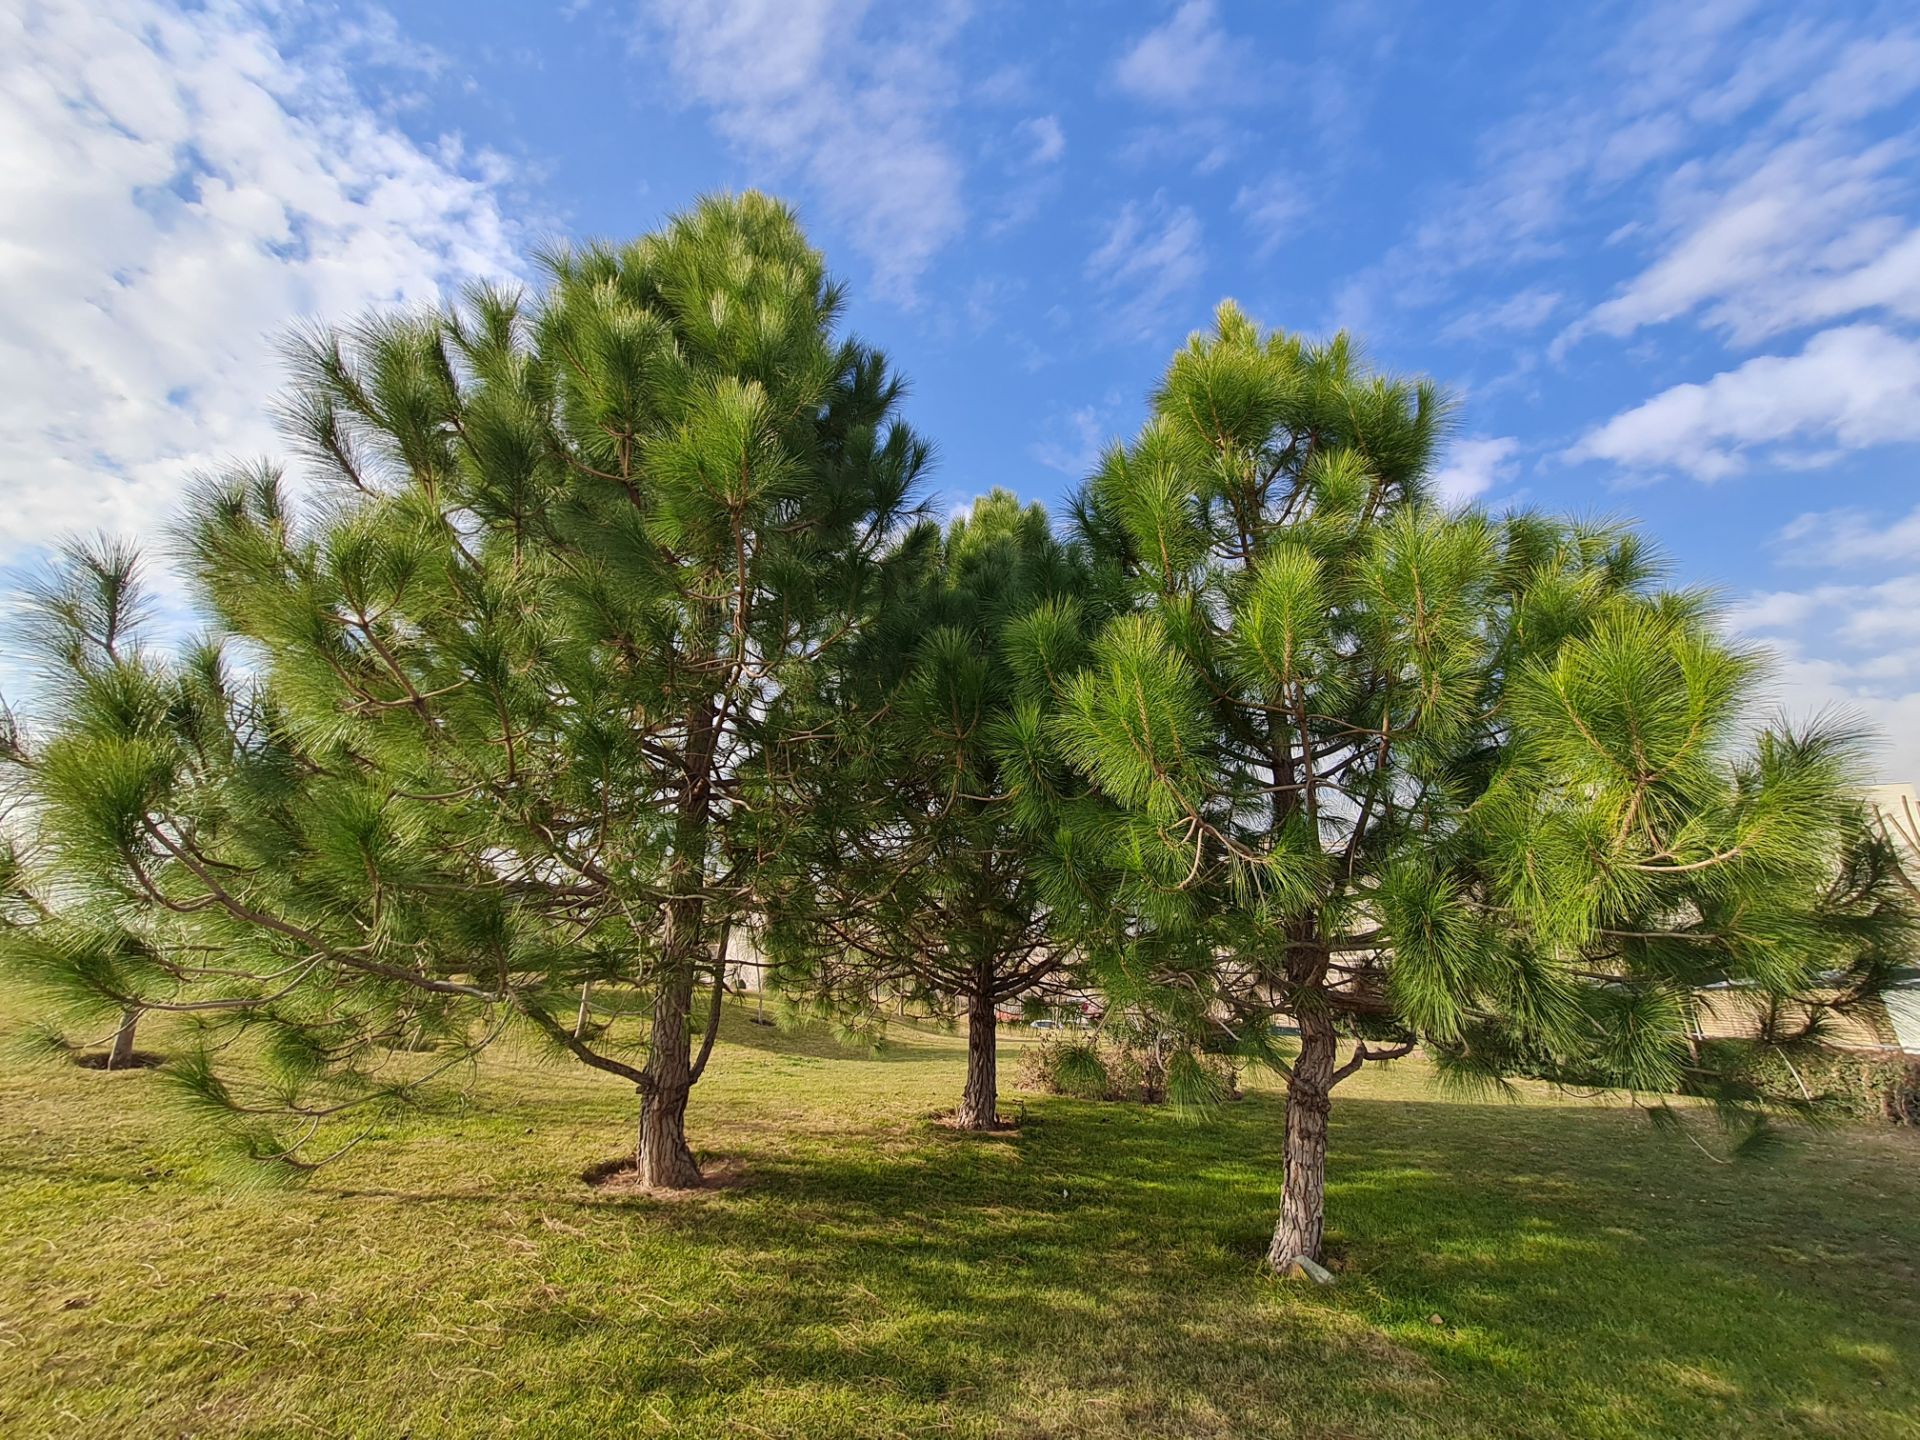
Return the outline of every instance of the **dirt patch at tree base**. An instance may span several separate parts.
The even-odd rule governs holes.
[[[955,1112],[937,1112],[929,1117],[936,1126],[964,1135],[997,1135],[1018,1132],[1021,1128],[1021,1121],[1001,1116],[990,1126],[982,1127],[961,1125]]]
[[[698,1187],[686,1189],[668,1189],[641,1184],[634,1159],[629,1155],[596,1163],[581,1173],[582,1182],[605,1193],[643,1196],[662,1201],[691,1201],[721,1191],[741,1188],[749,1182],[749,1173],[744,1162],[736,1157],[715,1157],[701,1163],[702,1181]]]
[[[127,1071],[158,1068],[166,1063],[166,1056],[157,1053],[136,1050],[128,1057],[116,1063],[110,1063],[111,1058],[107,1052],[83,1052],[72,1055],[72,1063],[77,1067],[95,1070]]]

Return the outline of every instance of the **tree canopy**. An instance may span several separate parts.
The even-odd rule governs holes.
[[[394,1044],[428,1039],[454,1060],[516,1024],[640,1090],[642,1178],[667,1185],[698,1178],[681,1130],[687,1090],[707,1055],[690,1056],[692,996],[729,924],[752,907],[752,848],[773,824],[803,825],[784,780],[807,741],[790,722],[831,673],[821,657],[859,631],[930,454],[897,414],[902,387],[878,352],[835,334],[844,296],[783,205],[750,195],[708,201],[633,245],[552,251],[538,294],[476,288],[446,314],[383,314],[297,338],[283,417],[319,492],[298,504],[278,466],[256,465],[199,484],[181,526],[180,551],[213,632],[178,657],[142,644],[123,599],[132,560],[73,564],[39,605],[50,716],[18,756],[40,825],[46,893],[59,918],[20,942],[77,1003],[193,1011],[214,1027],[184,1074],[259,1153],[300,1163],[320,1119],[394,1090],[385,1060]],[[558,1018],[568,994],[596,979],[621,979],[651,993],[651,1024],[591,1041]],[[242,1090],[215,1059],[229,1028],[250,1031],[268,1067]],[[138,956],[96,954],[94,935],[124,937]]]
[[[822,822],[781,852],[786,900],[772,939],[798,987],[858,1007],[876,988],[939,1010],[954,1003],[964,1012],[969,1036],[969,1073],[954,1123],[970,1130],[996,1125],[996,1010],[1063,978],[1070,954],[1054,931],[1041,886],[1035,837],[1021,821],[1000,769],[998,741],[1008,729],[1052,702],[1055,682],[1077,663],[1086,619],[1084,563],[1053,534],[1045,510],[996,489],[941,528],[930,520],[903,542],[883,618],[848,653],[836,762],[813,767],[811,812]],[[1049,657],[1045,665],[1019,663],[1037,646]]]
[[[1692,1091],[1744,1125],[1765,1097],[1695,1043],[1701,992],[1735,986],[1780,1018],[1760,1038],[1792,1041],[1880,991],[1912,928],[1890,847],[1861,814],[1858,734],[1833,723],[1751,729],[1763,666],[1624,524],[1443,506],[1428,487],[1451,407],[1435,385],[1373,370],[1345,335],[1320,344],[1260,327],[1229,303],[1172,358],[1137,437],[1110,450],[1075,499],[1070,535],[1000,490],[942,528],[920,511],[930,449],[901,419],[902,385],[880,353],[838,333],[844,297],[784,206],[756,194],[708,200],[633,244],[552,250],[536,291],[475,288],[441,313],[385,313],[297,337],[283,417],[307,481],[260,462],[199,483],[176,540],[207,634],[171,649],[150,638],[135,552],[114,542],[76,543],[27,599],[42,713],[4,742],[29,834],[0,867],[4,948],[74,1015],[130,1027],[147,1010],[190,1015],[198,1028],[173,1074],[254,1156],[305,1169],[354,1138],[351,1122],[514,1032],[636,1087],[642,1183],[698,1184],[683,1114],[712,1049],[732,930],[752,926],[787,980],[832,1005],[886,991],[968,1011],[973,1057],[959,1122],[994,1124],[993,1010],[1071,967],[1162,1055],[1225,1047],[1278,1068],[1289,1088],[1274,1266],[1320,1255],[1330,1093],[1361,1066],[1425,1048],[1450,1079],[1490,1083],[1517,1072],[1659,1096]]]
[[[1121,612],[1105,626],[1053,715],[1021,737],[1029,821],[1052,834],[1051,894],[1120,989],[1147,988],[1171,1014],[1261,1052],[1275,1011],[1294,1017],[1302,1043],[1290,1061],[1285,1200],[1271,1261],[1319,1256],[1328,1092],[1361,1065],[1426,1046],[1451,1075],[1494,1078],[1520,1067],[1664,1096],[1687,1082],[1732,1103],[1752,1096],[1691,1066],[1690,1019],[1699,987],[1735,983],[1825,1006],[1852,1004],[1882,985],[1899,914],[1883,852],[1861,828],[1856,791],[1859,736],[1832,726],[1770,731],[1744,746],[1759,662],[1720,633],[1706,595],[1661,586],[1662,567],[1637,535],[1621,525],[1441,507],[1426,487],[1449,407],[1435,386],[1372,372],[1344,335],[1322,345],[1259,328],[1230,303],[1172,359],[1138,438],[1109,452],[1078,498],[1078,528]],[[1085,794],[1062,795],[1049,776],[1061,764],[1086,780]]]

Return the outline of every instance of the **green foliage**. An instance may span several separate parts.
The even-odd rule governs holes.
[[[1849,1052],[1816,1045],[1781,1047],[1723,1040],[1711,1046],[1716,1070],[1736,1077],[1776,1103],[1796,1104],[1810,1098],[1825,1114],[1852,1119],[1885,1121],[1910,1126],[1920,1125],[1920,1058],[1896,1053]]]
[[[1019,1076],[1021,1088],[1081,1099],[1164,1104],[1185,1117],[1209,1115],[1219,1104],[1236,1096],[1237,1071],[1233,1059],[1219,1054],[1205,1053],[1183,1043],[1172,1030],[1153,1023],[1131,1023],[1124,1017],[1090,1032],[1052,1033],[1022,1052]]]
[[[1113,1070],[1097,1045],[1090,1039],[1049,1039],[1023,1054],[1021,1080],[1023,1088],[1087,1099],[1111,1099],[1137,1092],[1137,1077],[1133,1086],[1115,1082]]]
[[[1354,1045],[1334,1077],[1420,1042],[1462,1083],[1530,1069],[1657,1096],[1689,1075],[1694,992],[1733,979],[1813,1018],[1872,995],[1913,931],[1889,855],[1867,831],[1856,803],[1861,736],[1829,723],[1749,734],[1761,671],[1758,656],[1729,641],[1703,595],[1660,588],[1663,565],[1627,527],[1523,512],[1499,516],[1434,504],[1426,484],[1452,411],[1433,385],[1371,373],[1345,336],[1320,345],[1260,328],[1229,304],[1171,360],[1141,433],[1104,457],[1072,507],[1107,618],[1050,709],[1007,726],[1009,752],[1029,775],[1065,769],[1083,785],[1036,787],[1021,816],[1048,844],[1044,870],[1057,915],[1103,978],[1197,1042],[1212,1030],[1259,1034],[1273,1010],[1309,1017],[1307,1046]],[[1018,665],[1057,675],[1036,634],[1014,631]]]
[[[537,293],[477,286],[442,313],[385,313],[294,337],[283,419],[302,474],[259,463],[201,481],[174,540],[210,634],[169,652],[146,643],[140,561],[119,542],[76,543],[28,591],[23,632],[37,659],[45,712],[0,734],[22,832],[0,856],[0,952],[63,1029],[150,1010],[192,1018],[171,1081],[247,1155],[302,1171],[351,1144],[507,1033],[638,1086],[653,1118],[684,1104],[720,937],[750,928],[770,959],[783,1025],[830,1019],[847,1041],[878,1045],[886,1002],[989,1022],[993,1006],[1076,974],[1110,1004],[1098,1038],[1048,1044],[1036,1065],[1050,1087],[1214,1108],[1244,1061],[1274,1065],[1312,1103],[1361,1066],[1424,1046],[1450,1081],[1489,1084],[1521,1071],[1648,1096],[1700,1095],[1751,1151],[1771,1142],[1761,1112],[1816,1108],[1692,1040],[1701,989],[1736,984],[1764,1002],[1763,1047],[1800,1047],[1884,989],[1915,928],[1894,850],[1856,803],[1862,736],[1834,723],[1752,730],[1761,659],[1729,639],[1705,595],[1665,587],[1662,561],[1624,524],[1440,506],[1427,484],[1453,411],[1432,383],[1375,372],[1344,334],[1322,344],[1263,329],[1229,303],[1171,359],[1138,435],[1107,452],[1072,504],[1072,534],[998,489],[941,528],[913,502],[931,450],[899,417],[902,385],[881,354],[837,332],[845,298],[785,207],[756,194],[707,200],[635,243],[550,251]],[[602,982],[644,1001],[607,1003],[576,1029],[574,1001]],[[1276,1054],[1267,1029],[1276,1010],[1299,1021],[1299,1054]]]
[[[996,489],[941,527],[926,521],[899,539],[879,622],[850,647],[815,708],[815,726],[835,737],[799,779],[821,824],[805,832],[772,834],[757,863],[762,891],[776,896],[767,940],[787,984],[803,989],[847,1018],[872,1011],[890,997],[991,1028],[993,1007],[1059,981],[1070,956],[1055,940],[1035,857],[1044,847],[1020,818],[1045,809],[1033,792],[1057,786],[1063,777],[1045,756],[1039,718],[1085,653],[1085,568],[1080,554],[1054,537],[1045,511]]]
[[[878,353],[834,333],[844,299],[785,207],[752,194],[708,200],[633,244],[551,252],[539,293],[476,288],[445,313],[386,313],[295,337],[283,419],[309,479],[297,488],[275,466],[238,467],[196,487],[176,547],[214,637],[169,655],[142,643],[140,574],[131,549],[108,543],[75,548],[29,598],[27,631],[44,671],[45,714],[10,750],[34,833],[16,888],[35,902],[7,930],[12,961],[76,1010],[134,1005],[201,1016],[208,1044],[174,1066],[183,1093],[228,1119],[243,1150],[304,1165],[337,1114],[373,1111],[424,1081],[389,1082],[391,1053],[430,1043],[440,1075],[512,1026],[629,1083],[685,1094],[689,1057],[618,1017],[586,1044],[570,1014],[583,985],[617,978],[653,991],[657,1012],[683,1026],[721,925],[766,911],[753,866],[756,846],[809,823],[798,771],[830,655],[871,624],[929,449],[897,416],[900,386]],[[238,1053],[260,1062],[244,1081],[226,1073]]]

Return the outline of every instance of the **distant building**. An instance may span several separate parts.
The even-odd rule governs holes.
[[[1902,853],[1903,866],[1910,879],[1920,886],[1920,797],[1910,782],[1871,787],[1866,794],[1887,837]],[[1909,1053],[1920,1053],[1920,956],[1915,956],[1915,964],[1906,971],[1902,980],[1885,995],[1885,1010],[1889,1028],[1898,1047]]]
[[[1820,1041],[1834,1049],[1865,1052],[1906,1051],[1920,1054],[1920,1031],[1910,1024],[1903,1028],[1894,1022],[1895,994],[1907,1005],[1920,998],[1920,990],[1908,989],[1889,993],[1885,1001],[1866,1004],[1843,1014],[1830,1014],[1823,1025]],[[1766,1018],[1767,998],[1748,982],[1724,982],[1702,988],[1696,995],[1695,1032],[1701,1039],[1738,1039],[1755,1037]],[[1803,1008],[1791,1007],[1779,1018],[1790,1030],[1806,1018]]]
[[[760,992],[764,987],[767,962],[752,930],[747,925],[737,924],[729,931],[727,946],[725,981],[728,988],[737,993]]]

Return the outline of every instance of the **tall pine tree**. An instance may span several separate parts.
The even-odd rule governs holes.
[[[320,502],[298,508],[277,469],[261,465],[202,484],[182,526],[184,557],[216,638],[176,658],[143,645],[121,624],[98,643],[47,649],[49,715],[18,755],[57,884],[57,914],[16,934],[13,948],[78,1004],[191,1012],[212,1028],[178,1073],[258,1154],[306,1164],[356,1106],[392,1094],[393,1046],[434,1042],[436,1072],[516,1024],[640,1092],[639,1178],[658,1187],[698,1183],[683,1112],[712,1046],[729,924],[758,907],[739,821],[806,827],[791,786],[829,654],[858,635],[928,459],[927,447],[897,418],[901,387],[878,352],[835,334],[844,298],[785,207],[751,194],[708,200],[636,243],[552,252],[539,294],[476,289],[448,314],[387,314],[307,335],[295,346],[287,430],[323,484]],[[569,1011],[591,982],[640,987],[648,1024],[582,1030]],[[139,940],[137,965],[100,953],[120,933]],[[695,1049],[695,992],[711,980],[705,1037]]]
[[[997,759],[1005,734],[1039,715],[1053,699],[1053,682],[1078,666],[1084,652],[1084,565],[1052,532],[1045,510],[997,489],[941,529],[930,521],[904,539],[883,621],[842,655],[851,671],[839,694],[837,764],[813,767],[811,812],[821,819],[799,845],[788,835],[771,837],[787,887],[771,942],[790,983],[834,1004],[858,1009],[878,993],[962,1011],[968,1029],[968,1066],[955,1126],[984,1130],[997,1126],[996,1009],[1064,976],[1069,953],[1055,938],[1035,866],[1036,838],[1021,822]]]
[[[1078,920],[1087,953],[1106,958],[1117,991],[1159,990],[1167,1014],[1260,1048],[1275,1011],[1296,1020],[1300,1046],[1288,1059],[1283,1198],[1268,1258],[1278,1268],[1321,1253],[1328,1108],[1333,1088],[1362,1067],[1425,1046],[1450,1074],[1492,1078],[1522,1068],[1661,1096],[1690,1087],[1741,1113],[1754,1093],[1696,1066],[1688,1036],[1697,987],[1729,980],[1817,1008],[1856,1003],[1885,982],[1890,941],[1905,928],[1884,852],[1859,825],[1850,735],[1821,728],[1742,741],[1759,662],[1724,638],[1703,595],[1659,588],[1659,565],[1629,529],[1437,506],[1426,486],[1448,411],[1434,386],[1371,373],[1344,336],[1320,347],[1260,329],[1230,304],[1171,361],[1140,436],[1108,454],[1078,500],[1079,525],[1121,614],[1106,626],[1052,718],[1005,758],[1032,778],[1023,788],[1028,821],[1052,836],[1054,913]],[[1048,782],[1048,767],[1065,761],[1091,788],[1077,799]]]

